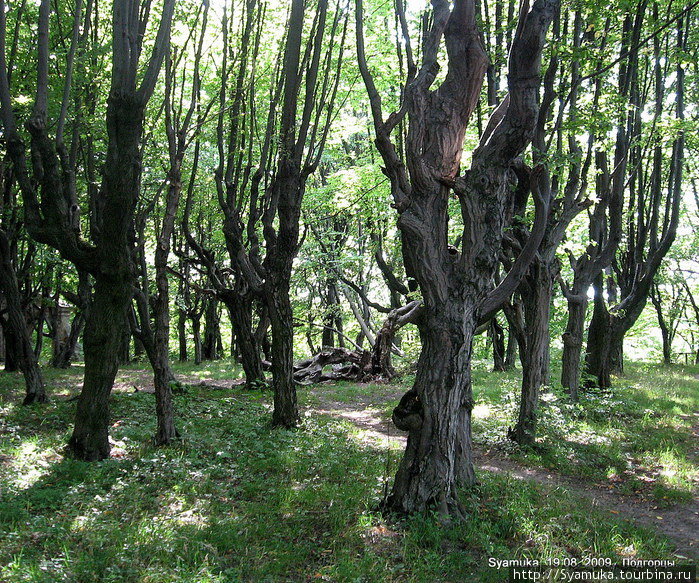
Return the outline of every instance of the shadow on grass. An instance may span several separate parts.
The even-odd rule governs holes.
[[[415,517],[400,523],[387,522],[370,510],[377,504],[388,467],[396,468],[395,455],[348,436],[348,424],[324,417],[312,417],[301,431],[269,429],[268,393],[194,390],[176,399],[179,429],[186,436],[182,445],[158,450],[146,445],[153,428],[153,395],[123,394],[112,400],[113,438],[122,444],[125,457],[92,464],[63,459],[49,462],[43,473],[26,486],[16,486],[12,467],[5,473],[0,509],[0,566],[2,581],[74,582],[115,581],[306,581],[310,580],[423,581],[455,580],[504,581],[507,573],[486,568],[487,556],[503,559],[591,554],[619,556],[626,551],[651,558],[668,558],[667,548],[650,534],[618,520],[596,514],[562,491],[484,473],[480,486],[463,494],[471,520],[444,528],[432,517]],[[38,409],[35,416],[12,409],[8,422],[21,425],[22,433],[33,435],[43,421]],[[61,427],[40,429],[37,449],[62,446]],[[69,426],[72,405],[55,402],[43,409]],[[16,462],[23,453],[20,446],[11,453]]]

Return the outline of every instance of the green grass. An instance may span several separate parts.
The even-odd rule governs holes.
[[[549,388],[543,392],[538,431],[537,448],[521,450],[506,441],[503,428],[515,422],[520,381],[518,373],[486,373],[484,369],[476,372],[474,381],[477,405],[474,411],[474,439],[489,447],[500,448],[526,464],[542,466],[565,474],[612,485],[627,493],[636,493],[652,497],[661,504],[690,500],[699,476],[699,462],[693,430],[699,422],[699,367],[662,367],[628,363],[624,377],[615,379],[613,389],[606,392],[591,390],[581,392],[579,403],[572,403],[562,391]],[[552,379],[559,371],[553,370]]]
[[[448,527],[428,515],[401,522],[387,522],[374,511],[388,476],[394,472],[399,454],[366,444],[348,423],[323,416],[305,417],[305,426],[296,432],[269,428],[271,393],[238,389],[217,391],[195,387],[176,397],[178,425],[185,438],[180,446],[156,449],[149,444],[155,427],[153,395],[118,390],[112,397],[113,458],[93,465],[62,458],[61,450],[69,434],[75,403],[56,396],[48,405],[28,409],[19,405],[22,385],[19,375],[2,375],[0,381],[0,578],[3,582],[112,582],[365,581],[370,582],[505,581],[508,573],[487,567],[487,559],[578,557],[586,556],[670,558],[670,546],[656,534],[590,507],[564,490],[482,472],[480,485],[463,493],[470,520]],[[48,383],[62,395],[70,394],[79,380],[79,369],[66,372],[47,371]],[[672,465],[684,460],[681,451],[657,436],[652,438],[664,452],[657,463]],[[327,389],[367,397],[387,387],[341,385]],[[495,394],[499,388],[481,390],[480,402],[496,409]],[[227,363],[213,363],[211,369],[221,371]],[[690,405],[677,394],[680,410]],[[604,427],[601,419],[583,421]],[[648,427],[661,418],[649,417]],[[541,422],[550,436],[549,421]]]

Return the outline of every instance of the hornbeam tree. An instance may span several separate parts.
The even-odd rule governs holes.
[[[235,81],[229,103],[225,75],[222,81],[218,135],[219,166],[216,172],[218,201],[224,216],[223,232],[234,275],[234,285],[225,282],[204,249],[197,250],[198,258],[206,265],[219,299],[225,303],[231,313],[246,372],[263,379],[262,372],[245,363],[259,364],[259,343],[251,332],[253,299],[261,302],[269,319],[272,336],[271,352],[274,395],[273,425],[291,427],[298,425],[299,417],[293,371],[293,313],[290,295],[290,284],[293,262],[300,246],[301,207],[308,178],[318,168],[334,113],[347,26],[347,15],[339,2],[334,11],[328,11],[328,0],[318,0],[316,10],[310,11],[305,0],[292,0],[288,17],[284,47],[273,78],[264,133],[258,130],[255,83],[259,73],[250,64],[260,48],[259,28],[265,6],[257,0],[247,0]],[[224,128],[224,111],[229,112],[228,126]],[[237,305],[250,306],[243,314]],[[313,14],[313,22],[307,22],[308,14]]]
[[[208,1],[196,15],[195,27],[197,34],[190,36],[178,53],[172,45],[166,56],[164,108],[165,114],[165,127],[168,144],[169,166],[166,179],[162,221],[157,232],[157,246],[154,254],[155,284],[156,293],[150,296],[149,291],[144,240],[145,225],[139,231],[138,257],[141,265],[142,285],[135,290],[139,336],[142,341],[153,370],[158,425],[155,438],[156,444],[167,445],[180,435],[175,427],[172,397],[172,388],[179,385],[169,364],[170,308],[170,297],[168,275],[168,259],[171,247],[171,241],[183,188],[182,177],[182,166],[187,149],[193,138],[191,126],[199,106],[200,81],[200,65],[208,16]],[[187,66],[186,54],[190,40],[196,44],[193,60],[193,73],[188,104],[185,108],[186,78],[178,84],[177,68]],[[154,319],[151,327],[151,311]]]
[[[409,431],[408,442],[391,491],[382,504],[387,511],[406,513],[436,508],[445,517],[464,516],[457,494],[457,486],[475,483],[471,447],[472,380],[470,368],[474,333],[480,322],[491,318],[517,287],[543,236],[550,195],[548,173],[539,165],[527,178],[536,206],[537,216],[530,240],[500,284],[493,289],[508,208],[517,179],[512,166],[530,143],[537,118],[541,60],[547,29],[558,6],[557,0],[522,1],[517,28],[513,37],[508,70],[508,96],[493,113],[477,147],[472,153],[470,169],[459,175],[465,131],[478,102],[488,62],[476,21],[475,0],[455,0],[452,8],[447,0],[432,0],[432,27],[423,35],[423,61],[419,69],[414,60],[407,21],[402,3],[397,3],[397,14],[404,39],[407,72],[401,110],[384,119],[382,101],[367,62],[364,45],[362,0],[356,0],[357,59],[369,97],[376,136],[376,145],[385,166],[396,208],[406,274],[418,282],[424,304],[417,322],[422,344],[415,383],[392,415],[398,427]],[[459,249],[450,246],[447,238],[449,221],[448,202],[452,191],[458,197],[464,226]],[[407,115],[409,126],[405,147],[405,161],[400,158],[390,134]],[[439,70],[440,46],[444,41],[448,63],[444,79],[433,89]]]
[[[91,243],[82,238],[77,207],[62,167],[56,143],[49,137],[48,100],[50,0],[42,0],[39,13],[36,97],[32,115],[25,125],[31,136],[32,178],[26,159],[26,148],[18,129],[12,105],[5,58],[5,1],[0,1],[0,96],[8,153],[12,161],[23,200],[27,230],[34,239],[58,249],[61,255],[94,277],[94,292],[84,333],[85,377],[77,407],[74,429],[68,445],[68,452],[78,459],[89,461],[104,459],[109,456],[109,397],[119,364],[118,359],[123,333],[128,327],[127,311],[133,292],[131,241],[135,206],[138,199],[141,170],[141,142],[146,106],[154,90],[168,43],[175,0],[164,0],[159,25],[149,60],[140,75],[139,68],[151,7],[151,0],[125,0],[112,3],[112,74],[106,113],[107,147],[100,188],[94,192],[90,205]],[[69,91],[69,74],[65,82]]]
[[[682,60],[673,58],[675,69],[674,79],[667,79],[663,72],[667,66],[660,47],[673,35],[669,33],[665,41],[658,34],[653,37],[653,55],[638,55],[626,69],[629,76],[629,100],[636,112],[627,134],[630,141],[628,161],[619,179],[628,191],[628,200],[623,249],[618,252],[607,281],[607,294],[604,293],[604,279],[600,273],[595,282],[594,311],[588,334],[586,371],[599,387],[610,388],[611,374],[623,371],[623,340],[645,307],[656,275],[676,236],[681,210],[685,139],[684,134],[684,110],[685,73]],[[677,56],[686,52],[690,19],[685,8],[675,19],[674,42]],[[675,130],[662,136],[656,128],[669,111],[674,118]],[[641,0],[638,5],[634,26],[629,28],[635,34],[646,15],[648,2]],[[646,98],[653,98],[654,115],[650,123],[644,123],[642,112],[648,105]],[[659,23],[659,6],[653,2],[651,12],[653,23]],[[643,86],[653,87],[653,91],[644,91]]]

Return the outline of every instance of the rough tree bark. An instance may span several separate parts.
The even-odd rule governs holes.
[[[113,20],[112,79],[106,114],[107,149],[100,190],[92,202],[91,231],[93,246],[81,239],[79,220],[63,178],[57,149],[48,136],[48,29],[51,6],[50,0],[43,0],[40,7],[36,98],[33,113],[26,125],[32,139],[32,158],[35,181],[30,180],[26,160],[25,146],[18,132],[12,109],[4,52],[4,1],[0,0],[1,25],[0,70],[0,95],[9,154],[13,163],[23,198],[27,230],[34,239],[58,249],[63,256],[91,274],[95,280],[93,300],[84,333],[85,369],[83,388],[78,401],[74,429],[68,444],[68,452],[78,459],[91,461],[109,457],[109,397],[118,366],[118,356],[122,336],[127,324],[127,310],[133,289],[129,235],[132,231],[135,204],[138,197],[141,166],[141,137],[146,104],[153,92],[167,45],[175,0],[165,0],[159,28],[150,59],[139,86],[136,77],[143,38],[138,32],[146,25],[141,20],[149,11],[139,12],[139,2],[129,0],[113,3]],[[39,184],[41,202],[34,184]]]
[[[542,232],[541,219],[537,235],[495,292],[491,290],[503,234],[505,210],[514,178],[510,166],[531,141],[537,112],[540,60],[547,28],[557,5],[555,1],[524,2],[509,61],[509,100],[494,116],[473,156],[469,171],[458,177],[465,130],[477,103],[488,63],[475,19],[475,3],[470,0],[457,0],[451,9],[448,1],[433,1],[432,27],[424,36],[423,63],[419,71],[414,63],[404,11],[399,4],[398,16],[403,33],[409,69],[402,109],[384,120],[380,98],[367,63],[364,49],[362,0],[356,4],[357,51],[360,70],[369,95],[377,141],[398,212],[404,262],[407,275],[418,282],[424,305],[417,323],[423,345],[414,386],[395,409],[393,418],[399,428],[409,431],[408,442],[391,491],[382,505],[388,511],[407,513],[435,508],[445,517],[463,517],[456,488],[475,482],[471,450],[471,412],[473,405],[470,364],[474,333],[482,318],[489,321],[518,284],[539,243]],[[460,201],[464,226],[461,251],[450,247],[447,239],[448,199],[452,189]],[[548,213],[548,196],[545,172],[539,167],[531,178],[539,219]],[[407,113],[409,121],[405,165],[400,159],[389,135]],[[443,38],[449,60],[447,74],[437,89],[431,90],[439,67],[437,55]]]

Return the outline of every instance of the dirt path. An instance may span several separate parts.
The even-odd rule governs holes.
[[[474,452],[476,466],[481,470],[496,473],[506,473],[517,479],[529,480],[551,487],[561,487],[573,494],[589,501],[596,507],[657,531],[667,536],[675,546],[675,554],[699,562],[699,498],[695,495],[692,502],[669,508],[659,508],[647,500],[631,495],[623,495],[585,480],[565,476],[540,468],[530,468],[517,463],[500,454],[476,445]],[[328,399],[322,390],[311,390],[311,394],[318,403],[311,411],[344,419],[354,424],[360,431],[362,440],[384,447],[404,447],[406,440],[406,434],[397,430],[390,422],[382,418],[382,413],[375,403],[364,402],[360,397],[359,402],[344,402]],[[386,395],[387,400],[397,401],[402,393],[397,391],[395,395]]]

